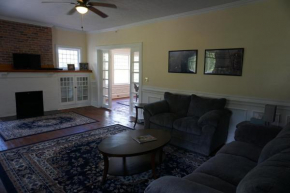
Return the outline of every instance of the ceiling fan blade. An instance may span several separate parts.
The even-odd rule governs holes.
[[[93,6],[107,7],[112,8],[116,8],[118,7],[114,4],[105,3],[93,2],[89,2],[88,5]]]
[[[76,12],[76,8],[75,7],[71,9],[67,14],[67,15],[71,15],[75,13]]]
[[[88,7],[89,10],[95,13],[103,18],[105,18],[109,16],[99,10],[93,7]]]
[[[70,4],[74,4],[75,5],[77,3],[70,2],[66,2],[52,1],[44,1],[41,3],[59,3]]]

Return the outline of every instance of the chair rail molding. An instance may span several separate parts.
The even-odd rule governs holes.
[[[290,113],[290,101],[283,101],[270,99],[242,96],[219,94],[202,92],[198,91],[190,90],[183,90],[167,88],[147,86],[144,85],[142,88],[142,102],[146,103],[150,103],[162,100],[165,92],[169,92],[174,93],[192,95],[190,94],[195,94],[199,96],[213,98],[227,98],[227,103],[226,107],[230,109],[233,113],[231,118],[230,123],[228,138],[227,142],[230,142],[234,140],[234,134],[237,124],[242,121],[249,120],[256,115],[257,111],[261,115],[263,114],[264,110],[266,104],[270,104],[277,105],[277,119],[274,125],[284,126],[289,121]]]

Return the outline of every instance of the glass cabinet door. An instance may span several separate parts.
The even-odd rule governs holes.
[[[61,102],[64,103],[74,102],[74,90],[73,77],[62,77],[60,78],[61,94]]]
[[[140,63],[141,59],[140,58],[140,49],[136,48],[135,49],[131,49],[131,65],[130,72],[131,70],[130,81],[130,114],[136,114],[134,106],[140,102],[141,101],[140,98]]]
[[[89,99],[88,86],[88,77],[76,77],[77,89],[77,101],[85,101]]]
[[[109,62],[110,58],[110,53],[107,51],[103,50],[102,67],[102,79],[103,83],[102,92],[102,107],[109,108],[111,107],[111,86],[110,64]]]

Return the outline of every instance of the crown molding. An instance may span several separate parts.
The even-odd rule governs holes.
[[[190,16],[198,15],[211,12],[228,9],[231,8],[239,7],[245,5],[258,2],[264,1],[266,0],[240,0],[240,1],[229,3],[217,6],[201,9],[173,15],[157,18],[143,21],[130,24],[126,25],[118,26],[116,27],[99,30],[94,30],[85,32],[88,34],[94,34],[107,32],[116,31],[122,29],[130,28],[143,25],[154,23],[158,22],[171,20],[179,18],[182,18]]]
[[[49,27],[53,27],[53,25],[51,24],[45,23],[34,21],[22,19],[16,18],[14,18],[3,16],[0,15],[0,19],[3,20],[15,22],[29,24],[38,26]]]
[[[81,33],[86,33],[86,31],[84,31],[76,29],[68,28],[57,26],[53,26],[53,28],[58,30],[67,31]]]
[[[45,23],[39,22],[28,20],[16,18],[14,18],[3,16],[0,15],[0,20],[10,21],[15,22],[27,24],[39,26],[48,27],[54,28],[59,30],[75,32],[84,33],[87,31],[84,31],[76,29],[69,28],[58,26],[56,26],[52,24]]]
[[[0,15],[0,19],[3,20],[16,22],[46,27],[54,27],[54,28],[66,31],[81,32],[89,34],[93,34],[100,33],[115,31],[122,29],[130,28],[158,22],[171,20],[190,16],[198,15],[215,11],[223,10],[231,8],[233,8],[245,5],[257,2],[266,1],[264,0],[241,0],[239,1],[225,4],[217,6],[201,9],[187,12],[168,16],[152,19],[125,25],[105,29],[88,31],[83,31],[76,29],[69,28],[58,26],[53,25],[53,24],[28,20],[18,18],[14,18],[3,16]]]

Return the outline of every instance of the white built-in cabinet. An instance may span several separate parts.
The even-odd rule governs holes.
[[[89,102],[90,99],[89,94],[89,76],[83,75],[70,75],[68,76],[62,76],[59,78],[60,82],[60,103],[63,105],[69,105],[85,103]]]

